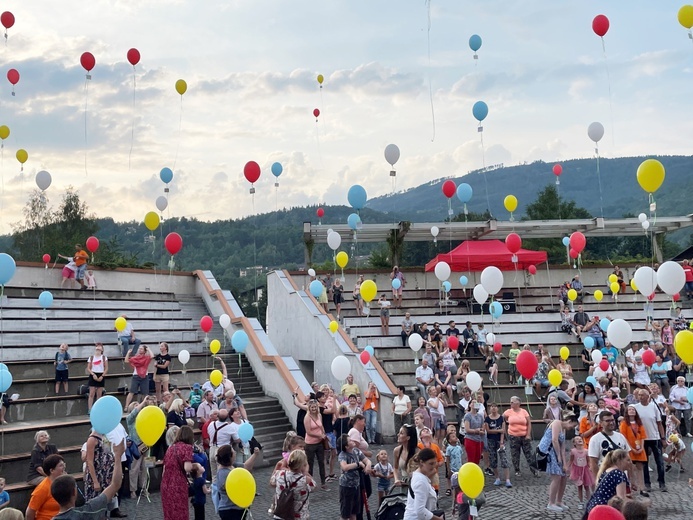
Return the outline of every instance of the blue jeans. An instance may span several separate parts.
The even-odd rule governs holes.
[[[600,349],[605,348],[605,344],[603,336],[590,336],[588,337],[592,337],[595,343],[595,347],[596,347]]]
[[[131,341],[133,346],[132,350],[132,354],[135,355],[141,343],[140,339],[136,338],[132,341],[130,336],[120,336],[119,338],[121,345],[122,355],[126,357]]]
[[[657,478],[660,488],[665,486],[665,472],[664,463],[662,455],[662,448],[659,440],[645,440],[644,446],[648,456],[648,460],[644,464],[643,472],[645,485],[649,487],[651,483],[647,465],[649,460],[650,455],[653,457],[656,465]]]
[[[371,409],[364,411],[364,416],[366,421],[365,428],[367,440],[368,443],[374,443],[376,439],[377,412],[377,411]]]

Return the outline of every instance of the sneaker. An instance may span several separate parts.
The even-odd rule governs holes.
[[[665,468],[665,471],[668,472],[671,470],[672,466],[671,464],[667,464]]]
[[[647,492],[651,492],[652,490],[651,486],[649,485],[645,485],[645,489]]]
[[[494,486],[499,486],[501,485],[501,481],[498,477],[494,482]]]
[[[566,511],[570,509],[571,508],[567,505],[560,503],[562,504],[557,504],[562,510]]]
[[[650,494],[645,491],[640,491],[640,494],[642,497],[649,498]]]
[[[557,512],[563,512],[563,508],[560,508],[562,507],[555,505],[551,504],[546,507],[546,508],[548,511]]]
[[[506,480],[505,485],[506,488],[511,488],[513,487],[511,482],[510,480]]]
[[[519,472],[515,472],[515,476],[518,477],[522,476],[521,475],[521,473]]]
[[[486,468],[484,471],[485,474],[490,476],[494,476],[494,473],[492,469],[490,468]]]
[[[687,432],[686,437],[693,437],[693,434],[689,433],[688,434]]]
[[[666,487],[667,486],[660,486],[660,489],[659,487],[660,492],[668,492],[668,491]]]

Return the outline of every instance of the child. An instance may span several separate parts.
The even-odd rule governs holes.
[[[482,355],[486,356],[487,352],[486,342],[486,338],[487,332],[483,323],[478,324],[477,339],[478,348]]]
[[[193,506],[195,520],[205,520],[205,511],[206,495],[210,494],[210,489],[204,477],[204,469],[200,463],[194,463],[191,472],[193,497],[191,499],[191,503]]]
[[[662,407],[663,408],[665,407],[666,418],[665,425],[665,436],[668,440],[672,435],[677,435],[680,424],[680,420],[676,416],[676,409],[672,406],[664,403]]]
[[[0,511],[4,508],[9,505],[10,499],[9,493],[4,489],[6,484],[6,479],[0,476]]]
[[[620,413],[621,405],[621,401],[618,394],[618,388],[612,388],[607,390],[603,398],[606,408],[606,409],[612,413],[617,425]]]
[[[68,264],[65,265],[62,270],[62,274],[61,289],[67,280],[71,280],[70,285],[72,286],[77,283],[75,279],[75,275],[77,268],[77,266],[72,257],[70,257],[58,254],[58,257],[68,260]]]
[[[585,447],[583,438],[579,436],[573,437],[573,448],[570,452],[570,458],[569,462],[570,472],[570,478],[578,488],[579,506],[581,509],[584,505],[585,501],[588,501],[594,491],[595,479],[588,465],[588,453]],[[585,495],[583,498],[583,488]]]
[[[64,343],[60,345],[58,352],[56,352],[54,361],[55,371],[55,391],[56,395],[59,394],[60,384],[62,382],[65,393],[68,393],[68,365],[72,359],[68,352],[68,345]]]
[[[680,473],[685,471],[682,465],[682,460],[685,454],[686,447],[682,439],[677,434],[673,434],[668,437],[668,441],[671,445],[671,449],[668,454],[665,454],[665,459],[667,460],[666,471],[670,470],[673,463],[678,463],[680,468]]]
[[[390,482],[394,477],[394,471],[392,465],[388,463],[388,455],[386,450],[380,450],[376,456],[377,464],[373,467],[374,475],[378,478],[377,485],[379,504],[382,503],[384,496],[389,490],[390,486]]]
[[[631,388],[630,384],[628,367],[623,364],[617,364],[615,372],[618,378],[619,383],[621,388],[625,388],[627,394],[631,394]]]
[[[573,328],[571,315],[568,307],[564,307],[561,312],[561,320],[562,322],[561,327],[562,331],[567,333],[570,336],[575,332]]]
[[[654,303],[648,298],[645,302],[643,306],[644,311],[646,318],[646,330],[650,330],[648,328],[653,321],[654,317]]]
[[[509,365],[510,371],[510,384],[518,385],[518,374],[516,365],[516,361],[517,357],[521,352],[518,341],[512,341],[511,348],[508,354]]]
[[[370,461],[361,451],[355,448],[356,442],[344,434],[337,440],[337,447],[339,451],[338,458],[342,472],[339,480],[340,490],[339,496],[340,500],[340,518],[343,520],[356,520],[356,515],[361,513],[360,474],[361,469],[367,474],[371,471]]]
[[[92,269],[88,270],[85,276],[85,281],[87,284],[87,288],[90,289],[96,289],[96,284],[95,277],[93,273]]]
[[[446,464],[450,473],[458,473],[462,465],[462,447],[455,431],[446,434],[447,447],[445,449],[445,458]],[[451,496],[456,497],[459,490],[453,486],[452,480],[449,480],[450,487],[446,492],[446,496]]]
[[[498,385],[497,376],[498,378],[498,365],[496,361],[496,356],[492,349],[489,349],[486,355],[485,361],[485,365],[489,374],[489,379],[493,384]]]

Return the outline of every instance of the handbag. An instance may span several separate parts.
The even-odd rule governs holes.
[[[548,462],[548,452],[546,453],[542,452],[538,445],[535,449],[535,466],[538,471],[545,472],[547,468]]]
[[[327,436],[324,436],[322,439],[322,444],[324,449],[329,451],[331,448],[329,440]]]

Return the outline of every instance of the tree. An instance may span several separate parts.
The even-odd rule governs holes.
[[[48,250],[46,247],[46,227],[52,223],[54,218],[49,206],[49,200],[42,191],[35,189],[31,194],[23,210],[24,220],[16,223],[12,225],[13,231],[13,247],[17,259],[24,260],[35,260]]]

